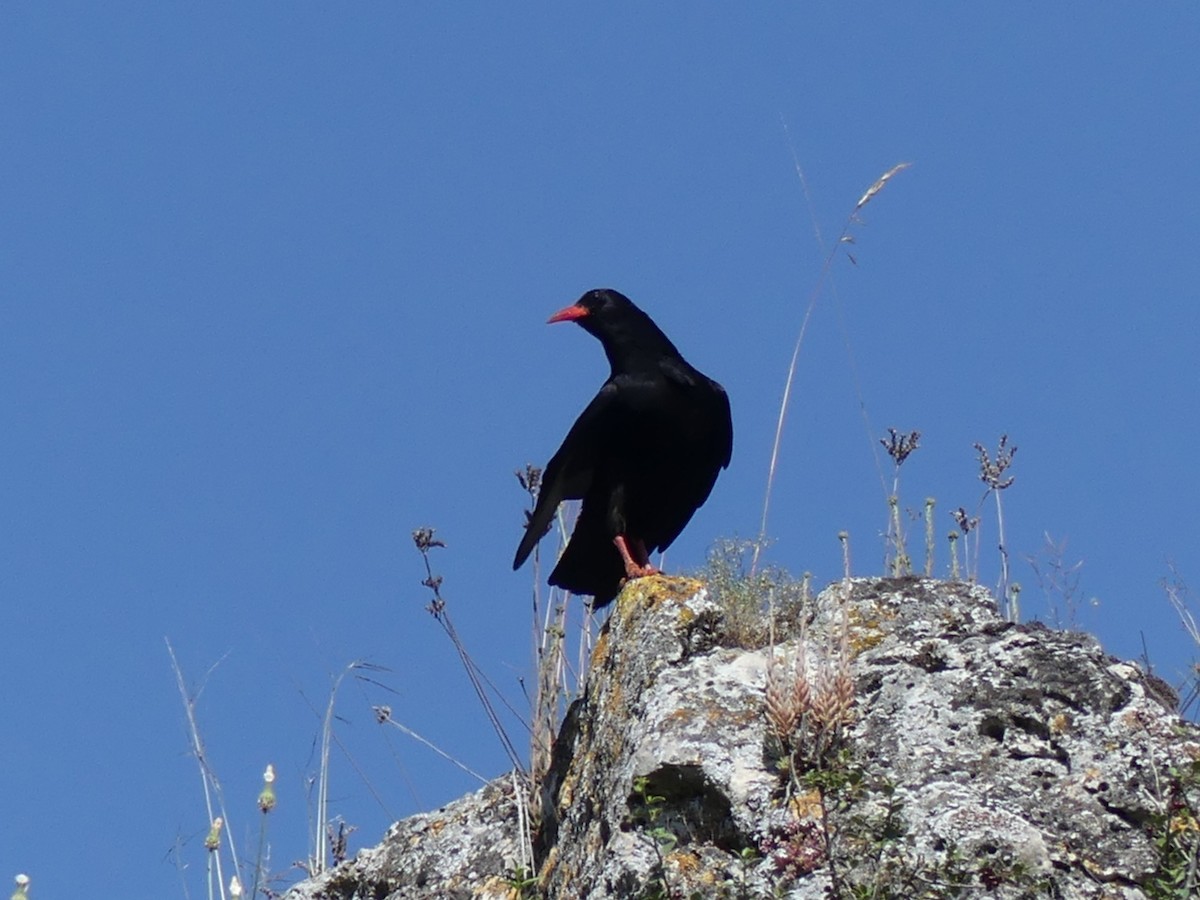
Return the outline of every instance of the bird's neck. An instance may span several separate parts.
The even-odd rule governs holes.
[[[602,343],[613,373],[627,373],[656,368],[664,357],[679,357],[678,350],[660,329],[648,319],[637,321],[608,335]]]

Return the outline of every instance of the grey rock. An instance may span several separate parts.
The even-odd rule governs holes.
[[[412,816],[394,824],[378,846],[360,851],[356,856],[314,878],[296,884],[284,895],[289,900],[334,900],[338,898],[362,900],[416,900],[420,898],[499,900],[510,896],[509,876],[518,870],[522,860],[518,811],[513,777],[504,776],[436,811]]]
[[[1200,760],[1200,731],[1164,706],[1164,692],[1136,666],[1108,657],[1091,636],[1007,623],[986,591],[966,584],[916,579],[852,580],[832,585],[814,600],[802,634],[782,637],[774,648],[725,648],[721,608],[696,581],[650,577],[633,582],[621,595],[594,652],[585,695],[567,714],[533,813],[538,823],[533,849],[541,884],[519,895],[510,876],[522,865],[521,821],[513,779],[505,777],[441,810],[397,822],[381,845],[288,893],[288,899],[545,896],[549,898],[714,897],[1050,897],[1077,900],[1145,897],[1164,865],[1154,841],[1167,822],[1169,793],[1193,812],[1200,807],[1194,784],[1172,776]],[[853,706],[839,730],[812,730],[820,715],[812,712],[799,738],[774,736],[765,708],[769,670],[818,692],[840,670],[853,684]]]

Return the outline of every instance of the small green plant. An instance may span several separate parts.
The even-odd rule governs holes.
[[[801,621],[811,602],[811,576],[808,572],[798,580],[781,568],[767,567],[751,572],[750,561],[755,544],[749,541],[721,540],[710,549],[706,568],[700,575],[724,613],[723,639],[729,646],[749,648],[762,647],[783,636],[797,633]]]
[[[675,848],[679,839],[666,823],[666,797],[653,792],[649,779],[644,776],[634,779],[633,792],[637,800],[639,816],[644,827],[641,832],[650,843],[655,853],[657,861],[652,879],[639,895],[640,900],[669,900],[678,895],[669,880],[666,865],[666,858]]]
[[[749,879],[751,872],[760,862],[761,858],[757,850],[753,847],[743,847],[738,854],[739,872],[740,879],[738,885],[737,900],[751,900]]]
[[[1164,778],[1159,779],[1159,810],[1150,821],[1150,831],[1157,857],[1157,865],[1150,879],[1141,886],[1151,900],[1183,900],[1200,896],[1200,810],[1197,805],[1200,794],[1200,760],[1193,760],[1189,764],[1170,768]]]
[[[517,900],[535,900],[540,897],[539,882],[536,872],[524,866],[518,865],[509,869],[505,874],[504,880],[511,892],[510,896]]]

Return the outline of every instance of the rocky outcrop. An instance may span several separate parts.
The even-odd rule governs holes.
[[[337,898],[364,900],[400,900],[404,898],[443,898],[447,900],[467,900],[471,898],[508,898],[522,859],[521,831],[513,777],[502,777],[436,811],[415,815],[395,823],[378,846],[360,851],[355,857],[314,878],[295,884],[285,895],[286,900],[331,900]],[[526,870],[533,867],[527,854]]]
[[[1090,636],[1007,623],[985,590],[964,584],[913,579],[855,580],[834,584],[813,601],[801,634],[778,636],[774,648],[726,648],[721,605],[695,582],[657,577],[637,580],[623,592],[595,650],[585,698],[571,707],[535,808],[534,860],[522,856],[522,808],[508,778],[445,808],[395,824],[381,845],[290,891],[288,898],[546,897],[551,898],[711,897],[992,897],[1125,898],[1182,896],[1200,825],[1200,731],[1175,717],[1160,687],[1133,665],[1110,658]]]

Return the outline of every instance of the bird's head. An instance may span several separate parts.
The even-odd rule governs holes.
[[[657,367],[664,357],[678,358],[678,352],[649,316],[624,295],[612,289],[596,289],[587,292],[574,303],[551,316],[547,323],[574,321],[602,343],[614,373]]]
[[[586,329],[593,332],[605,321],[637,308],[629,299],[615,290],[607,289],[596,289],[587,292],[573,304],[559,311],[548,319],[548,324],[566,321],[575,321]]]

